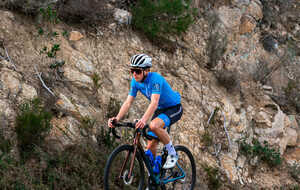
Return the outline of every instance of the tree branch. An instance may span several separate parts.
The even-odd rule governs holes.
[[[228,139],[229,145],[230,149],[231,147],[231,142],[229,134],[226,127],[226,118],[224,112],[222,112],[224,119],[224,129]]]
[[[56,95],[50,90],[51,89],[47,87],[43,80],[41,76],[41,73],[39,73],[35,65],[34,67],[36,71],[36,75],[37,74],[39,78],[42,83],[43,87],[51,94],[54,96]]]
[[[16,67],[14,63],[11,59],[9,55],[8,54],[7,49],[4,47],[5,52],[8,60],[12,65],[14,69],[15,71],[16,69]]]

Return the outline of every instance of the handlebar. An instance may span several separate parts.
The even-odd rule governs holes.
[[[115,127],[114,128],[110,128],[109,131],[111,133],[118,139],[120,139],[120,136],[117,134],[116,129],[118,127],[126,127],[131,128],[136,130],[136,132],[140,132],[146,139],[151,140],[155,137],[150,136],[147,134],[148,130],[146,129],[149,129],[149,125],[147,124],[145,125],[143,129],[136,129],[135,124],[136,126],[136,122],[120,122],[116,123],[114,120],[112,123]]]

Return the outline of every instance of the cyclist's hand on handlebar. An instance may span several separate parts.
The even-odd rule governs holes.
[[[135,126],[137,128],[143,129],[146,124],[146,122],[142,119],[138,120],[138,121]]]
[[[110,128],[114,128],[114,127],[113,123],[117,123],[119,121],[118,118],[114,117],[110,118],[108,121],[108,125]]]

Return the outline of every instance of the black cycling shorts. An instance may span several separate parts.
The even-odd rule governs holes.
[[[159,118],[163,120],[165,124],[164,127],[169,127],[180,119],[183,113],[182,105],[180,104],[167,108],[161,109],[157,109],[154,114],[152,118],[152,120],[158,117]]]

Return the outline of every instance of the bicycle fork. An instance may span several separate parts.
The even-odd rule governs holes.
[[[129,172],[127,176],[128,179],[130,180],[132,174],[134,163],[135,158],[137,150],[137,145],[139,144],[139,140],[140,134],[139,132],[134,140],[133,146],[134,148],[131,161],[130,163],[130,167]],[[127,153],[125,161],[123,163],[119,176],[120,180],[122,177],[122,175],[125,167],[128,161],[130,154],[129,150],[128,153]]]

